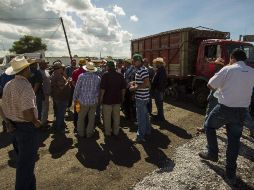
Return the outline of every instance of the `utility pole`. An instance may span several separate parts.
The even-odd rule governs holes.
[[[65,28],[62,17],[60,17],[60,19],[63,29],[66,41],[68,49],[69,55],[72,62],[72,57],[70,48],[69,44],[68,39]]]

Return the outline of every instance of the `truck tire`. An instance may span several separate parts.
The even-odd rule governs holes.
[[[165,90],[164,95],[165,97],[171,100],[177,100],[178,98],[178,92],[176,88],[174,87],[167,87]]]
[[[202,108],[206,107],[207,103],[207,98],[209,94],[209,89],[205,87],[199,89],[196,89],[194,92],[194,102],[198,107]]]

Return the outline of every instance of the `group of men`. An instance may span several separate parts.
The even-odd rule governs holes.
[[[163,110],[162,86],[165,82],[166,78],[166,72],[164,66],[164,62],[162,58],[157,58],[153,62],[157,69],[153,74],[153,77],[149,76],[152,69],[142,57],[140,54],[135,54],[132,59],[127,59],[120,62],[116,62],[112,59],[104,60],[102,66],[98,67],[90,60],[80,59],[78,69],[76,66],[76,61],[72,59],[71,66],[65,67],[60,60],[56,60],[48,69],[48,64],[45,60],[27,59],[23,56],[17,56],[10,62],[11,66],[4,73],[5,84],[3,85],[2,102],[0,113],[7,131],[13,133],[13,143],[17,156],[16,185],[16,189],[35,189],[36,185],[34,171],[36,157],[38,149],[38,128],[47,129],[48,123],[49,99],[52,98],[55,121],[54,126],[55,132],[60,133],[65,133],[65,125],[64,120],[66,112],[71,105],[74,101],[74,125],[79,138],[89,138],[93,136],[95,129],[95,120],[103,119],[105,137],[109,138],[112,136],[119,140],[120,118],[120,110],[130,110],[130,112],[126,111],[126,116],[133,115],[134,121],[136,118],[138,128],[136,137],[132,142],[141,143],[146,142],[146,137],[151,134],[151,128],[150,119],[151,109],[149,104],[151,101],[150,93],[152,88],[157,97],[156,104],[158,107],[158,112],[157,119],[165,120]],[[133,103],[136,105],[133,110],[128,107],[133,107]]]
[[[14,75],[4,86],[2,97],[2,105],[0,113],[8,130],[14,137],[13,143],[17,156],[16,189],[36,189],[34,169],[38,146],[38,128],[46,127],[48,123],[49,97],[52,96],[55,119],[55,125],[56,132],[65,133],[64,121],[65,113],[74,101],[74,124],[79,138],[91,138],[95,131],[95,119],[103,120],[105,138],[113,137],[119,140],[120,118],[121,108],[129,120],[137,121],[137,135],[133,142],[144,144],[151,133],[150,117],[152,116],[151,97],[154,97],[158,115],[151,117],[157,121],[164,121],[163,102],[163,92],[165,88],[167,78],[163,58],[157,58],[153,60],[153,69],[149,64],[140,54],[134,54],[132,59],[127,59],[117,63],[111,59],[105,61],[99,68],[90,60],[80,59],[78,68],[76,68],[76,61],[72,60],[71,65],[66,68],[59,59],[52,64],[50,72],[47,71],[48,62],[16,57],[11,62],[11,66],[5,72],[7,76]],[[206,117],[204,129],[207,137],[208,151],[199,153],[200,158],[218,162],[218,148],[216,136],[216,130],[224,125],[227,127],[228,143],[226,169],[226,178],[231,184],[236,184],[236,162],[239,150],[243,125],[250,102],[254,83],[254,70],[245,64],[246,56],[244,51],[237,49],[231,53],[230,64],[220,69],[208,82],[208,86],[216,96],[218,101],[209,112]]]

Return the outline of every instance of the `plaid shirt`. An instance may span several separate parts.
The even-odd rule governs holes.
[[[26,122],[25,117],[24,119],[23,111],[33,108],[34,109],[34,113],[37,118],[38,114],[38,113],[36,105],[36,99],[35,94],[31,85],[28,80],[24,77],[16,74],[15,78],[6,84],[3,91],[2,103],[2,107],[5,117],[13,121],[20,122]]]
[[[73,98],[74,101],[78,100],[81,104],[86,105],[98,104],[98,99],[100,87],[100,78],[97,74],[88,72],[85,73],[80,75],[78,79],[77,83],[75,87]]]

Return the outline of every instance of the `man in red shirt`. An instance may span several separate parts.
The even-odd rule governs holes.
[[[79,76],[80,75],[86,71],[83,68],[84,65],[86,65],[86,60],[84,59],[80,59],[79,62],[79,68],[78,68],[75,70],[74,71],[72,75],[72,84],[74,88],[76,84]],[[78,114],[76,110],[75,106],[74,104],[74,110],[73,119],[75,130],[77,126]]]

